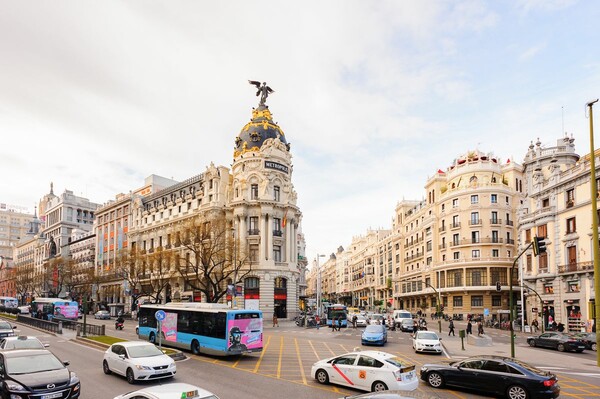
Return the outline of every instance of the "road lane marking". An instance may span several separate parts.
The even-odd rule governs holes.
[[[329,350],[332,355],[332,356],[336,356],[335,352],[328,346],[326,342],[323,342],[324,346]]]
[[[309,344],[310,345],[317,360],[320,360],[320,358],[318,354],[315,349],[313,344],[312,341],[308,340]]]
[[[283,350],[283,335],[280,339],[279,357],[277,371],[277,378],[279,379],[281,375],[281,366]]]
[[[302,363],[302,361],[298,344],[296,337],[294,340],[295,341],[296,351],[298,359],[298,363],[299,365],[302,378],[304,385],[307,385],[307,382],[306,377]]]
[[[253,373],[257,373],[258,370],[265,354],[269,346],[272,336],[270,335],[269,334],[266,345],[264,346],[260,356],[255,367],[253,371]]]

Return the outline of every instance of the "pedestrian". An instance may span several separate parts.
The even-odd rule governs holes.
[[[449,324],[449,330],[448,335],[449,337],[451,333],[454,337],[455,335],[455,329],[454,324],[452,319],[450,319]]]
[[[466,333],[467,335],[471,334],[472,336],[472,323],[470,318],[469,317],[466,329]]]
[[[560,332],[564,332],[565,328],[565,327],[562,323],[558,323],[557,328],[556,326],[556,330]]]
[[[331,325],[332,331],[335,331],[336,330],[336,326],[337,318],[335,318],[335,317],[331,319]]]
[[[356,329],[357,325],[357,319],[358,319],[356,314],[354,314],[352,318],[352,320],[353,328]]]
[[[320,319],[319,315],[316,315],[315,317],[316,327],[318,331],[320,327]]]
[[[483,325],[481,321],[482,320],[478,321],[477,325],[478,329],[478,336],[480,336],[484,334],[484,332]]]
[[[532,321],[531,328],[532,326],[532,330],[535,334],[537,332],[538,328],[538,323],[537,319],[535,319]]]
[[[273,312],[273,327],[279,327],[278,322],[278,318],[276,312]]]
[[[338,318],[338,325],[337,327],[338,331],[341,331],[342,322],[342,318],[340,315]]]

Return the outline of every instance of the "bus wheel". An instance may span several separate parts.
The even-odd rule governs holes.
[[[150,333],[149,337],[149,341],[154,344],[156,344],[156,338],[154,333]]]
[[[200,349],[199,344],[197,340],[193,340],[191,346],[191,350],[194,355],[199,355],[200,353]]]

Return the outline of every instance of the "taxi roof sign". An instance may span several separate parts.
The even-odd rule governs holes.
[[[181,399],[199,398],[198,390],[194,390],[192,391],[182,392]]]

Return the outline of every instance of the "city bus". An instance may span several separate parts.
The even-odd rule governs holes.
[[[0,296],[0,306],[4,306],[6,308],[14,308],[18,307],[18,301],[16,298],[12,297],[4,296]]]
[[[238,355],[244,353],[261,352],[263,348],[263,313],[258,310],[231,309],[224,304],[179,302],[163,304],[141,304],[138,314],[138,334],[140,339],[146,339],[153,343],[158,343],[156,312],[160,310],[165,311],[166,317],[161,324],[161,343],[166,345],[188,350],[195,354],[204,354],[220,356]]]
[[[30,310],[33,317],[41,318],[50,321],[56,318],[58,320],[78,320],[79,312],[79,303],[76,301],[71,301],[66,299],[54,298],[36,298],[31,302],[31,306]]]
[[[337,319],[341,317],[342,322],[340,327],[347,327],[347,306],[340,304],[331,304],[326,307],[327,325],[331,327],[333,322]]]

